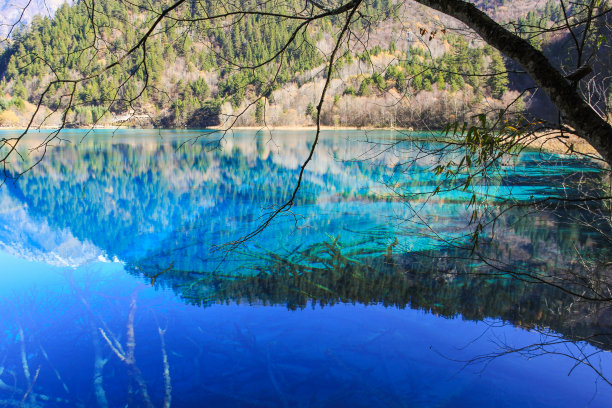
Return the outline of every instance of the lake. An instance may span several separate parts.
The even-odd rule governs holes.
[[[607,258],[609,225],[599,219],[605,208],[591,205],[524,206],[520,203],[570,196],[601,185],[601,172],[588,161],[530,151],[519,153],[463,189],[434,173],[436,142],[423,135],[400,143],[392,132],[325,131],[290,210],[277,215],[261,232],[245,242],[240,240],[261,226],[271,212],[290,198],[314,137],[314,132],[235,132],[222,135],[205,131],[109,130],[65,130],[38,166],[0,188],[0,405],[20,407],[477,407],[609,407],[612,400],[612,314],[608,302],[582,302],[550,282],[550,276],[584,276],[589,259]],[[25,158],[6,170],[12,177],[40,157],[39,150],[26,154],[45,134],[33,133],[21,146]],[[475,206],[483,226],[479,245],[474,247]],[[444,186],[435,196],[429,194],[439,185]],[[2,130],[0,138],[17,134]]]

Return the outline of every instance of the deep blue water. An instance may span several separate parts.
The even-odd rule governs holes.
[[[251,240],[229,252],[222,245],[242,237],[260,225],[271,205],[281,203],[291,194],[301,161],[306,157],[313,136],[312,132],[236,133],[219,140],[206,132],[96,131],[81,142],[83,131],[68,131],[36,168],[0,188],[0,406],[99,407],[151,406],[278,407],[608,407],[612,398],[612,387],[605,381],[612,368],[610,329],[609,311],[598,311],[599,320],[552,287],[459,272],[484,266],[456,251],[470,243],[468,202],[473,192],[490,198],[491,213],[506,208],[508,201],[571,194],[574,179],[598,181],[598,171],[587,162],[527,151],[499,168],[495,178],[478,182],[470,189],[423,196],[440,181],[431,172],[433,157],[420,157],[410,142],[386,149],[393,135],[383,132],[326,132],[305,177],[294,207]],[[485,228],[481,252],[513,269],[556,271],[574,264],[576,249],[585,257],[605,250],[600,235],[574,221],[589,216],[573,207],[542,211],[509,211],[499,218],[494,234]],[[588,364],[575,364],[589,355]]]

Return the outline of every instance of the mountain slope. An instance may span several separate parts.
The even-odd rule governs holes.
[[[94,124],[116,125],[122,123],[150,126],[179,127],[200,127],[236,120],[237,125],[313,125],[313,110],[323,85],[325,53],[329,53],[338,22],[326,20],[300,32],[300,39],[288,48],[281,58],[258,70],[238,69],[237,65],[247,66],[258,65],[275,56],[297,25],[280,18],[265,22],[258,16],[239,18],[225,26],[211,26],[208,22],[184,24],[166,22],[147,43],[146,59],[140,50],[102,74],[79,83],[74,90],[71,109],[65,112],[68,125],[83,126]],[[517,95],[507,92],[507,76],[479,77],[469,75],[498,72],[505,66],[499,53],[481,42],[452,32],[457,23],[414,3],[406,2],[401,8],[388,1],[375,1],[364,6],[363,11],[382,21],[371,30],[356,27],[368,44],[353,41],[337,65],[322,119],[325,125],[441,127],[450,120],[464,120],[475,111],[498,109]],[[26,102],[37,104],[42,91],[52,77],[73,78],[95,74],[114,61],[119,61],[124,52],[146,28],[151,17],[136,4],[129,6],[117,0],[109,0],[99,5],[95,16],[98,27],[95,43],[87,8],[83,3],[61,7],[53,18],[35,18],[29,29],[17,38],[3,56],[1,89],[11,97],[0,100],[0,126],[24,124],[33,110]],[[46,125],[59,125],[68,101],[60,96],[72,92],[67,85],[56,87],[41,101],[48,109],[39,116],[39,122],[46,118]],[[205,10],[197,9],[182,10],[182,18],[198,18],[208,13],[221,12],[219,2],[203,2]],[[287,1],[284,7],[289,11],[300,3]]]

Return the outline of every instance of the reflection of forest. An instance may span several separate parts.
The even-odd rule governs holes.
[[[549,327],[571,338],[582,338],[612,327],[612,317],[608,308],[579,301],[554,287],[492,276],[473,275],[474,270],[490,272],[468,252],[437,241],[422,231],[427,226],[406,222],[409,213],[404,203],[380,184],[392,172],[394,187],[410,194],[430,187],[434,181],[427,161],[410,167],[410,173],[397,172],[397,156],[379,155],[376,161],[340,162],[334,157],[357,157],[360,148],[343,140],[324,139],[317,153],[317,163],[308,170],[295,207],[306,227],[295,232],[294,220],[280,219],[246,248],[225,259],[223,253],[211,251],[211,246],[223,244],[253,229],[264,207],[282,202],[292,190],[298,165],[308,150],[308,138],[299,135],[282,139],[279,146],[263,137],[228,138],[223,150],[213,149],[205,140],[180,147],[181,141],[107,141],[62,145],[17,183],[7,185],[12,196],[28,206],[30,215],[101,249],[109,256],[125,262],[130,272],[150,279],[154,284],[173,288],[186,302],[205,305],[212,302],[243,301],[303,307],[310,301],[325,304],[340,302],[380,303],[391,306],[423,309],[450,317],[460,315],[469,319],[499,318],[526,327]],[[496,223],[496,239],[484,242],[477,254],[487,259],[504,260],[503,268],[526,270],[531,274],[578,270],[575,260],[576,251],[586,255],[603,247],[597,236],[578,222],[565,222],[581,212],[576,207],[528,215],[519,210],[506,212]],[[560,177],[567,183],[567,173],[575,171],[577,163],[563,163],[552,170],[527,157],[501,179],[522,196],[550,194]],[[421,215],[435,230],[457,238],[467,223],[465,204],[470,194],[459,192],[440,196],[421,207]],[[607,336],[602,347],[610,348]],[[326,237],[341,236],[337,242]],[[228,261],[219,268],[220,259]]]
[[[188,231],[196,226],[207,229],[207,244],[218,244],[231,237],[231,232],[246,230],[262,208],[286,198],[291,189],[301,152],[307,148],[307,141],[293,141],[296,146],[282,146],[281,154],[274,153],[269,145],[249,139],[239,145],[235,140],[221,150],[214,149],[206,142],[191,144],[179,149],[180,141],[152,145],[140,142],[110,143],[87,143],[61,146],[17,183],[8,185],[12,194],[28,205],[30,209],[59,229],[67,228],[79,239],[92,242],[112,255],[124,259],[143,254],[173,231]],[[355,198],[362,200],[376,193],[368,191],[368,186],[374,187],[375,169],[360,163],[351,164],[353,171],[342,173],[339,164],[329,155],[321,154],[327,163],[309,171],[297,203],[301,205],[312,204],[319,200],[324,188],[329,202]],[[353,185],[361,186],[359,192]]]
[[[30,214],[37,215],[59,230],[66,229],[83,242],[91,242],[112,257],[128,262],[151,258],[181,246],[187,258],[208,251],[207,247],[224,243],[252,229],[267,206],[281,202],[287,198],[295,182],[298,165],[308,152],[309,135],[300,133],[278,136],[271,140],[268,135],[246,135],[226,138],[222,149],[216,149],[217,135],[182,145],[185,139],[173,139],[171,132],[161,140],[155,137],[120,138],[121,134],[110,139],[87,139],[84,143],[61,144],[27,175],[7,185],[14,197],[28,205]],[[327,235],[378,234],[384,248],[397,237],[404,248],[415,250],[430,246],[432,237],[417,238],[404,221],[413,211],[394,194],[398,191],[407,196],[431,190],[436,181],[430,168],[432,158],[424,157],[409,165],[407,173],[403,173],[398,163],[406,160],[406,149],[399,156],[390,151],[373,154],[371,143],[348,142],[340,138],[323,138],[296,200],[299,215],[303,215],[309,231],[301,230],[298,243],[323,241]],[[563,177],[567,185],[567,173],[575,171],[570,162],[552,169],[527,156],[506,172],[502,182],[510,184],[514,195],[554,194],[555,177]],[[468,192],[454,191],[428,200],[426,205],[420,207],[419,217],[450,236],[465,227],[469,218],[465,205],[472,195]],[[545,221],[542,225],[522,224],[520,234],[533,245],[551,238],[564,247],[571,243],[565,237],[558,237],[558,229],[581,229],[578,225],[563,226]],[[274,231],[265,238],[266,248],[281,234],[291,235],[291,227],[277,222]],[[376,160],[343,162],[336,159],[362,157],[363,150]],[[394,184],[388,190],[382,181]]]
[[[262,262],[251,265],[254,269],[253,273],[240,276],[229,276],[218,273],[199,273],[194,270],[182,271],[171,268],[163,269],[128,265],[130,272],[151,280],[155,286],[169,287],[188,303],[204,306],[216,303],[237,302],[268,305],[285,305],[291,309],[303,308],[313,302],[322,306],[344,303],[380,304],[393,307],[418,309],[451,318],[460,317],[471,320],[499,319],[526,328],[549,328],[571,339],[580,340],[585,339],[600,348],[612,349],[612,311],[608,302],[576,301],[575,297],[549,285],[522,281],[506,275],[491,275],[474,266],[473,260],[465,259],[465,251],[432,251],[403,254],[390,259],[387,254],[358,256],[368,252],[365,248],[344,248],[337,241],[320,243],[284,256],[272,253],[254,254],[255,259]]]

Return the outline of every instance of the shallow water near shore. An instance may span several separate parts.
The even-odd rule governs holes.
[[[261,234],[228,252],[226,246],[257,228],[273,206],[284,202],[291,194],[314,137],[314,132],[236,132],[224,135],[209,132],[140,130],[93,131],[67,130],[38,166],[0,189],[0,365],[0,405],[33,407],[216,406],[257,407],[466,407],[470,406],[607,407],[612,399],[612,387],[605,381],[612,368],[609,312],[599,310],[596,319],[588,306],[576,307],[571,298],[550,287],[504,278],[456,273],[474,267],[474,260],[461,261],[457,245],[468,241],[470,191],[450,191],[426,198],[437,181],[431,171],[431,158],[419,156],[410,141],[389,147],[396,136],[392,132],[325,131],[290,212],[277,217]],[[580,209],[565,208],[557,212],[525,213],[519,208],[500,217],[498,234],[504,239],[482,246],[488,257],[502,258],[511,266],[552,270],[570,266],[576,247],[584,254],[603,252],[603,242],[594,232],[569,221]],[[473,187],[503,209],[509,197],[518,202],[558,194],[559,186],[598,177],[598,170],[587,161],[527,151],[506,164],[496,179]],[[591,366],[575,363],[589,355]]]

